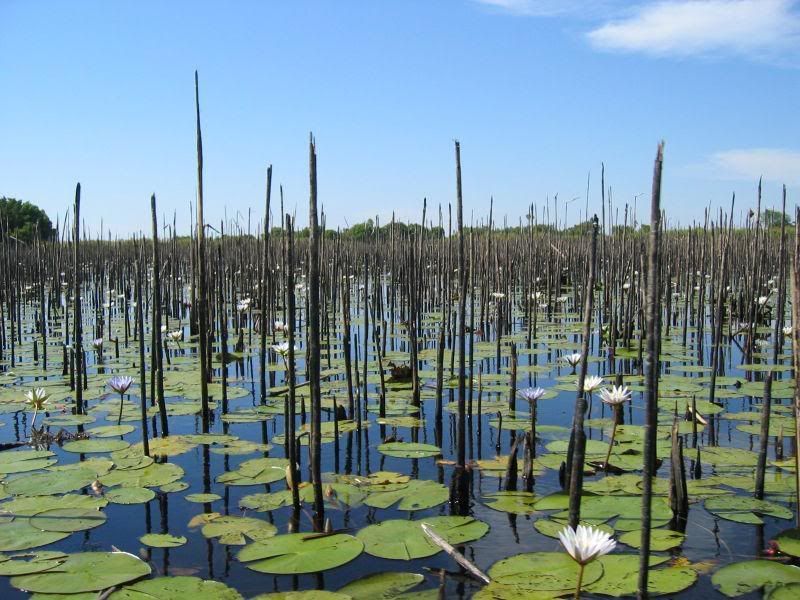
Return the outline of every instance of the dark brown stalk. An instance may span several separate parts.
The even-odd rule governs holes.
[[[308,378],[310,382],[311,406],[311,436],[310,440],[312,485],[314,490],[314,517],[317,531],[321,531],[324,520],[324,503],[321,478],[321,400],[320,377],[319,285],[320,281],[319,268],[319,236],[317,202],[317,175],[315,142],[312,136],[309,143],[309,181],[310,185],[309,208],[309,226],[310,230],[309,253],[309,281],[308,290],[309,304],[308,327],[307,331],[309,352]],[[365,393],[366,391],[366,371],[365,373]],[[365,341],[367,337],[365,329]]]
[[[640,600],[648,597],[648,575],[650,551],[652,485],[655,474],[657,425],[658,381],[660,368],[659,356],[660,322],[659,292],[660,270],[661,217],[660,202],[663,159],[663,141],[658,146],[654,167],[652,191],[648,261],[646,322],[647,332],[646,378],[643,473],[642,515],[641,522],[642,528],[637,596]]]
[[[196,263],[198,274],[197,303],[200,365],[202,429],[203,433],[208,433],[210,424],[208,386],[209,365],[208,360],[208,335],[206,275],[205,253],[205,228],[203,207],[204,203],[203,190],[203,156],[199,101],[199,83],[197,70],[195,73],[196,125],[197,159],[197,225],[196,229],[197,245],[197,258]]]

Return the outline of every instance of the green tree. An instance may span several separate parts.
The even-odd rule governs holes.
[[[764,226],[768,228],[781,226],[782,219],[784,220],[787,226],[792,226],[793,224],[787,215],[777,210],[765,209],[762,213],[761,221]]]
[[[3,196],[0,200],[0,219],[3,229],[7,227],[11,235],[23,241],[31,241],[37,234],[40,239],[50,239],[53,234],[52,222],[43,210],[29,202]]]

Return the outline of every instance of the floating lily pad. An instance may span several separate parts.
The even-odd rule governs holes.
[[[154,534],[146,534],[140,537],[139,541],[146,546],[158,548],[170,548],[182,546],[187,543],[187,538],[183,536],[175,536],[168,534]]]
[[[650,532],[650,546],[652,551],[665,551],[681,545],[685,539],[685,535],[679,532],[663,529],[652,529]],[[641,540],[642,530],[633,530],[624,534],[619,537],[619,542],[623,543],[634,548],[639,548],[641,545]]]
[[[490,508],[499,511],[520,515],[525,515],[532,514],[535,510],[534,506],[536,499],[534,494],[522,491],[501,491],[488,494],[484,496],[484,504]]]
[[[35,515],[29,519],[30,525],[43,531],[56,532],[72,532],[90,529],[104,524],[107,518],[103,512],[97,510],[77,508],[57,508],[44,511]]]
[[[62,494],[80,489],[92,483],[96,478],[95,471],[88,469],[76,469],[67,476],[62,472],[53,471],[21,475],[9,480],[5,486],[5,491],[15,496],[38,496]]]
[[[795,528],[793,529],[788,529],[780,533],[775,539],[779,550],[784,554],[796,557],[800,557],[800,528]]]
[[[303,533],[279,535],[264,543],[257,542],[244,547],[236,557],[249,568],[259,572],[277,574],[294,574],[311,573],[334,568],[349,562],[361,554],[365,546],[359,539],[345,534],[319,535]]]
[[[142,487],[119,487],[105,491],[105,497],[111,502],[117,504],[137,504],[149,502],[155,497],[155,493],[150,489]]]
[[[775,503],[746,496],[739,496],[728,495],[710,498],[705,501],[705,508],[710,512],[724,519],[741,523],[752,524],[763,524],[763,520],[757,515],[766,515],[783,519],[789,519],[793,518],[793,513],[787,508]]]
[[[791,583],[800,583],[800,568],[795,566],[787,565],[773,561],[760,559],[740,562],[728,565],[718,570],[712,577],[712,583],[724,594],[729,597],[740,596],[772,585],[785,585]]]
[[[361,529],[356,536],[364,543],[365,551],[369,554],[382,558],[402,560],[409,560],[435,555],[442,549],[433,543],[421,528],[421,523],[427,523],[434,531],[451,544],[460,544],[478,539],[487,533],[489,529],[488,525],[471,517],[444,516],[415,521],[389,520]]]
[[[263,541],[276,535],[277,529],[274,525],[264,520],[250,517],[218,516],[203,526],[202,531],[203,536],[207,538],[217,538],[219,543],[229,545],[245,545],[248,538],[254,541]]]
[[[396,510],[413,511],[431,508],[448,500],[449,492],[446,487],[433,481],[423,480],[413,480],[399,489],[388,491],[375,492],[368,495],[364,503],[372,507],[386,509],[396,504]]]
[[[101,439],[90,439],[74,440],[66,443],[62,446],[63,450],[70,452],[83,454],[112,452],[125,449],[130,446],[129,442],[122,440],[99,438]]]
[[[365,576],[350,583],[339,589],[338,592],[353,600],[370,600],[378,598],[385,599],[394,598],[424,581],[424,576],[420,574],[397,572],[384,572]]]
[[[128,582],[150,574],[151,570],[147,564],[134,556],[123,552],[87,552],[68,555],[64,561],[57,569],[40,573],[13,577],[10,581],[13,586],[29,592],[71,594],[102,590]]]
[[[242,463],[237,470],[224,473],[218,476],[216,482],[234,486],[244,486],[273,483],[285,478],[288,464],[288,460],[281,458],[260,458],[248,460]]]
[[[565,592],[574,591],[577,584],[578,569],[576,564],[566,553],[556,552],[535,552],[520,554],[498,561],[490,568],[488,575],[495,582],[515,588],[521,597],[525,593],[533,591],[561,591]],[[586,587],[598,580],[603,575],[603,567],[597,560],[586,565],[583,576],[582,586]]]
[[[110,425],[106,426],[100,426],[89,429],[87,433],[96,438],[112,437],[125,435],[134,431],[135,427],[128,425]]]
[[[12,452],[4,452],[0,453],[0,474],[8,474],[26,472],[45,468],[58,462],[53,452],[41,450],[20,450]]]
[[[0,576],[9,576],[22,575],[43,572],[53,569],[63,563],[67,555],[61,552],[53,551],[39,551],[41,552],[0,556]]]
[[[221,496],[213,493],[197,493],[193,494],[189,494],[185,496],[185,499],[190,502],[197,503],[210,503],[221,499]]]
[[[199,600],[242,600],[242,596],[237,591],[218,581],[208,580],[187,576],[173,576],[171,577],[160,577],[141,581],[117,590],[110,596],[109,600],[184,600],[188,598]]]
[[[377,448],[379,452],[387,456],[398,458],[422,458],[438,456],[442,453],[439,447],[430,444],[403,442],[390,442],[379,445]]]

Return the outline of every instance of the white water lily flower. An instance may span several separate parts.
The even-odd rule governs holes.
[[[133,378],[129,376],[115,376],[107,381],[107,384],[116,392],[120,394],[126,393],[133,383]]]
[[[43,408],[48,402],[50,395],[44,388],[35,388],[24,393],[26,404],[30,405],[35,411],[43,410]]]
[[[631,399],[632,393],[626,386],[613,386],[610,388],[605,388],[601,390],[599,394],[602,401],[605,403],[613,406],[622,404]]]
[[[250,307],[252,301],[251,298],[244,298],[244,299],[238,302],[237,305],[237,309],[241,312],[247,311]]]
[[[518,391],[518,395],[522,398],[530,402],[533,402],[541,399],[546,392],[543,388],[539,387],[529,387]]]
[[[103,344],[103,338],[97,338],[92,341],[92,345],[95,350],[102,350]]]
[[[793,331],[793,329],[791,325],[787,325],[782,328],[782,332],[784,336],[791,336]]]
[[[183,332],[180,330],[176,330],[169,332],[167,335],[169,339],[176,342],[181,340],[183,336]]]
[[[757,300],[758,305],[761,306],[765,305],[767,303],[768,299],[768,297],[766,296],[760,296]]]
[[[568,363],[570,366],[574,367],[579,364],[582,358],[582,353],[574,353],[561,357],[561,359]]]
[[[610,535],[600,529],[589,526],[580,525],[574,530],[570,527],[566,527],[558,533],[559,538],[568,554],[581,566],[585,565],[599,557],[609,553],[615,548],[616,542]]]
[[[162,324],[160,330],[162,334],[168,333],[167,332],[168,330],[167,325],[164,324],[163,326]]]
[[[271,349],[278,354],[283,357],[287,357],[290,347],[289,342],[282,342],[271,346]]]
[[[596,391],[603,383],[603,378],[599,376],[587,376],[584,381],[584,391],[590,393]],[[576,387],[579,383],[579,381],[576,381]]]
[[[288,326],[282,321],[277,319],[274,323],[274,331],[277,332],[288,332],[289,330]]]

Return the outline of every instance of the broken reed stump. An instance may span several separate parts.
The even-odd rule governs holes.
[[[669,489],[669,500],[675,526],[684,531],[689,506],[685,467],[683,456],[683,440],[679,433],[679,426],[677,416],[673,422],[671,434],[670,482]]]
[[[757,461],[754,497],[759,500],[763,500],[764,496],[764,487],[769,437],[772,385],[772,373],[768,372],[764,381],[764,393],[762,401],[760,438],[759,452]]]

